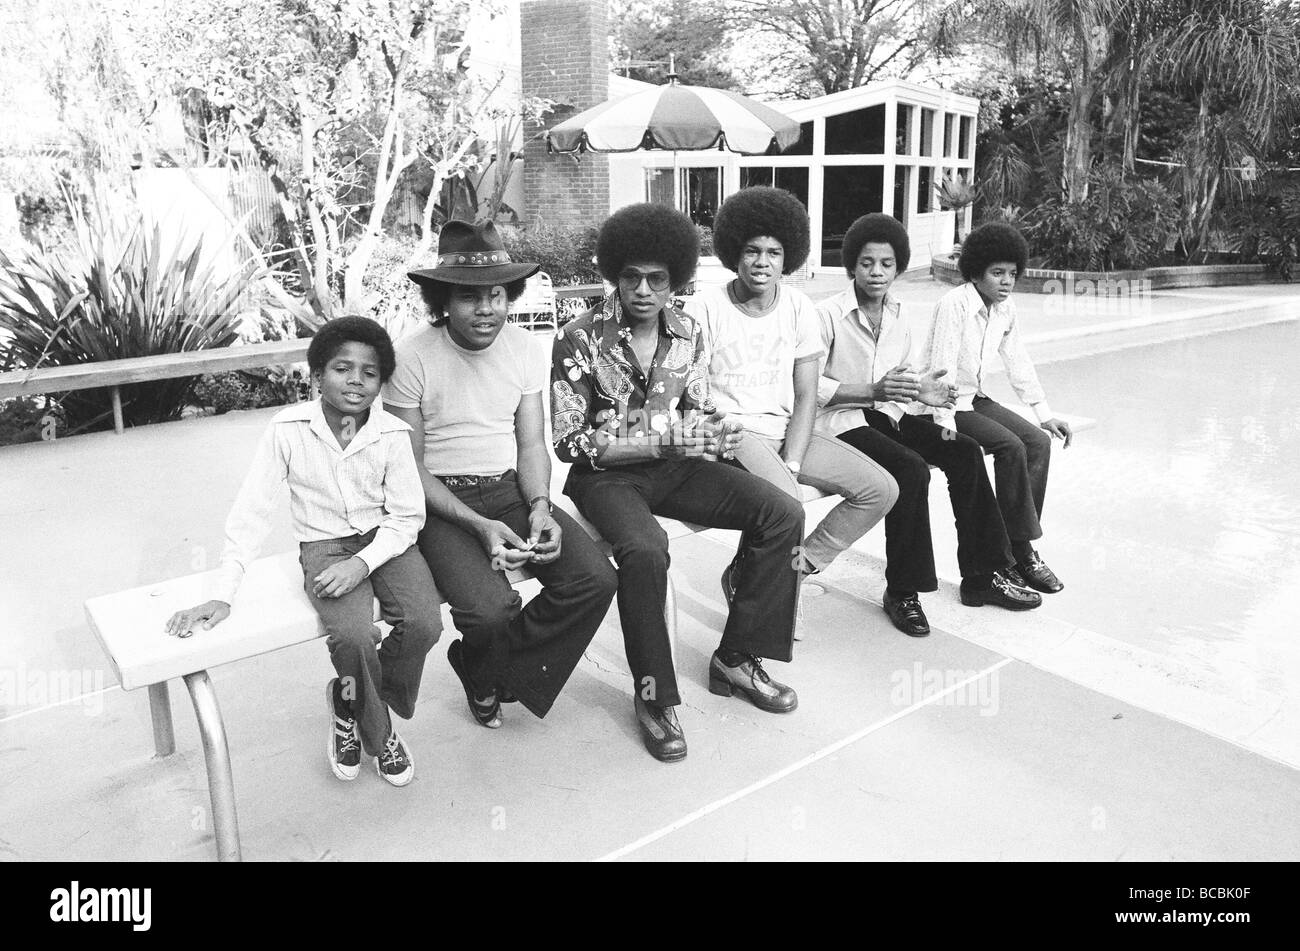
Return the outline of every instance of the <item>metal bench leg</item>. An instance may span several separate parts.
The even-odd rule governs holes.
[[[160,758],[172,755],[175,750],[174,734],[168,684],[165,681],[148,686],[151,715],[156,756]]]
[[[194,706],[202,738],[209,784],[218,856],[219,861],[240,861],[241,856],[232,773],[224,727],[214,689],[206,671],[202,670],[184,676]]]
[[[664,609],[664,616],[670,644],[670,652],[673,662],[674,671],[678,670],[677,663],[677,640],[678,636],[677,623],[677,600],[674,583],[670,572],[667,577],[666,594]]]

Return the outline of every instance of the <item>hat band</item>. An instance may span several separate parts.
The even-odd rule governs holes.
[[[483,267],[494,266],[512,263],[507,252],[503,250],[491,251],[459,252],[438,255],[438,267]]]

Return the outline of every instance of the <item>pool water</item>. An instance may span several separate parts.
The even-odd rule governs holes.
[[[1249,696],[1254,689],[1294,698],[1300,695],[1300,414],[1290,383],[1300,346],[1300,321],[1292,321],[1044,364],[1038,368],[1051,403],[1058,411],[1096,418],[1098,426],[1079,435],[1068,451],[1055,444],[1039,550],[1068,587],[1062,594],[1048,597],[1053,615],[1091,630],[1173,656]],[[951,534],[951,520],[935,512],[936,556],[954,562],[954,538],[940,540],[941,525]],[[1013,399],[1002,378],[990,395]]]

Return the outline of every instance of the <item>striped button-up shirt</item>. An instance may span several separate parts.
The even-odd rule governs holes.
[[[1026,350],[1019,330],[1013,298],[987,306],[973,284],[968,282],[946,293],[936,304],[931,342],[927,362],[930,369],[948,369],[948,377],[957,387],[957,404],[951,409],[934,407],[935,422],[955,430],[955,412],[972,410],[973,397],[984,394],[984,380],[995,358],[999,355],[1007,371],[1009,381],[1016,395],[1033,409],[1040,423],[1052,419],[1052,414],[1033,364]]]
[[[293,531],[298,542],[325,540],[363,534],[378,527],[374,539],[356,555],[373,571],[412,545],[425,520],[425,499],[405,422],[384,411],[378,399],[372,405],[366,422],[343,449],[331,430],[318,400],[290,406],[275,415],[260,442],[251,465],[228,516],[216,598],[231,604],[247,566],[254,560],[270,528],[270,517],[279,500],[281,483],[288,482]]]
[[[825,357],[818,388],[818,429],[832,436],[867,424],[863,409],[877,409],[896,423],[905,414],[930,413],[930,407],[914,401],[866,401],[827,405],[842,383],[876,383],[896,366],[907,365],[911,372],[919,372],[929,334],[928,318],[912,309],[904,310],[901,303],[890,294],[885,297],[878,338],[872,332],[868,321],[859,307],[855,287],[851,282],[847,290],[817,302]]]

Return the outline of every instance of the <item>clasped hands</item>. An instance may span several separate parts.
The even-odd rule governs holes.
[[[491,558],[491,566],[493,570],[505,571],[517,569],[527,564],[545,564],[555,561],[560,555],[562,531],[547,507],[535,505],[529,514],[529,538],[524,540],[502,521],[487,520],[479,530],[480,540]]]
[[[913,372],[904,364],[891,369],[873,385],[873,397],[876,401],[887,402],[895,401],[900,402],[918,401],[930,406],[950,408],[956,404],[957,387],[941,378],[947,375],[947,369]]]

